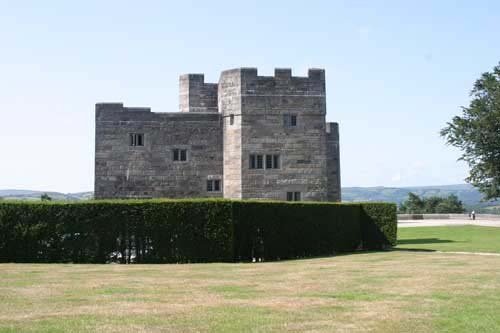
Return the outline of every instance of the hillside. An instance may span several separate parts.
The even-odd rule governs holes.
[[[412,192],[422,197],[438,196],[442,197],[452,194],[456,195],[464,204],[467,208],[491,208],[500,205],[498,202],[481,202],[482,196],[474,187],[468,184],[459,184],[457,185],[425,186],[417,187],[404,187],[400,188],[382,187],[348,187],[342,188],[342,197],[343,201],[382,201],[400,203],[405,200],[410,192]]]
[[[47,194],[54,200],[74,201],[91,199],[93,196],[93,192],[62,193],[58,192],[52,192],[29,190],[20,190],[6,189],[4,190],[0,190],[0,198],[6,199],[19,200],[40,200],[40,196],[45,193]]]
[[[342,197],[343,201],[351,202],[368,201],[380,201],[400,203],[406,199],[410,191],[420,196],[426,197],[433,196],[447,196],[454,193],[468,208],[482,209],[481,208],[489,210],[500,208],[500,202],[481,202],[481,195],[473,186],[466,184],[460,184],[456,185],[428,186],[395,188],[391,187],[346,187],[342,188]],[[93,198],[93,192],[64,193],[27,190],[8,190],[0,190],[0,198],[9,199],[32,200],[39,200],[42,193],[46,193],[55,200],[63,200],[70,201],[87,200]]]

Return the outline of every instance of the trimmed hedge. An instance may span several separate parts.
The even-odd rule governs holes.
[[[384,248],[396,244],[396,205],[379,203],[375,204],[295,203],[282,202],[211,200],[201,200],[141,200],[95,201],[76,203],[0,202],[0,262],[55,262],[100,263],[112,262],[129,263],[171,263],[229,261],[247,261],[257,258],[272,260],[328,255],[341,251]]]
[[[353,251],[360,245],[360,205],[321,203],[285,203],[258,201],[240,201],[233,203],[233,216],[235,224],[235,259],[245,261],[254,258],[263,258],[270,260],[296,258],[312,256],[329,255],[339,251]]]
[[[396,204],[380,203],[361,203],[361,226],[362,234],[361,232],[362,248],[365,249],[384,249],[396,245],[397,241],[397,208]]]

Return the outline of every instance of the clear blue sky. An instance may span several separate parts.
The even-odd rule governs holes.
[[[295,75],[305,75],[308,67],[325,67],[327,75],[327,119],[340,122],[342,186],[400,186],[462,183],[467,173],[466,165],[456,162],[459,152],[445,145],[437,132],[469,101],[469,91],[475,79],[500,61],[500,1],[171,1],[0,1],[0,188],[21,188],[64,191],[93,190],[94,106],[96,102],[121,101],[130,106],[150,106],[157,112],[178,111],[178,76],[183,73],[205,73],[207,81],[217,82],[220,70],[237,67],[259,67],[259,74],[271,75],[274,67],[291,67]]]

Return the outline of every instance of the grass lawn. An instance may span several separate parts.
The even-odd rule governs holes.
[[[432,227],[410,227],[398,229],[398,248],[435,250],[442,251],[488,252],[500,253],[500,228],[494,227],[468,226],[454,226]]]
[[[267,263],[245,264],[129,265],[0,264],[0,332],[206,332],[280,332],[284,331],[337,332],[367,331],[374,332],[496,332],[500,331],[500,256],[403,251],[363,253],[324,258]],[[402,230],[403,238],[408,239],[407,230]]]

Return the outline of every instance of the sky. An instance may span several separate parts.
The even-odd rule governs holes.
[[[0,189],[26,189],[68,192],[93,191],[94,149],[94,104],[100,102],[122,102],[127,106],[150,106],[154,112],[178,112],[178,75],[186,73],[205,73],[205,82],[217,82],[222,70],[239,67],[257,67],[260,75],[273,75],[274,67],[289,67],[296,76],[305,76],[309,67],[326,69],[327,119],[340,124],[341,170],[342,186],[419,186],[463,183],[468,171],[466,164],[457,161],[461,152],[447,145],[438,133],[470,100],[469,92],[474,82],[483,72],[491,70],[500,60],[500,1],[268,1],[91,1],[0,1]]]

